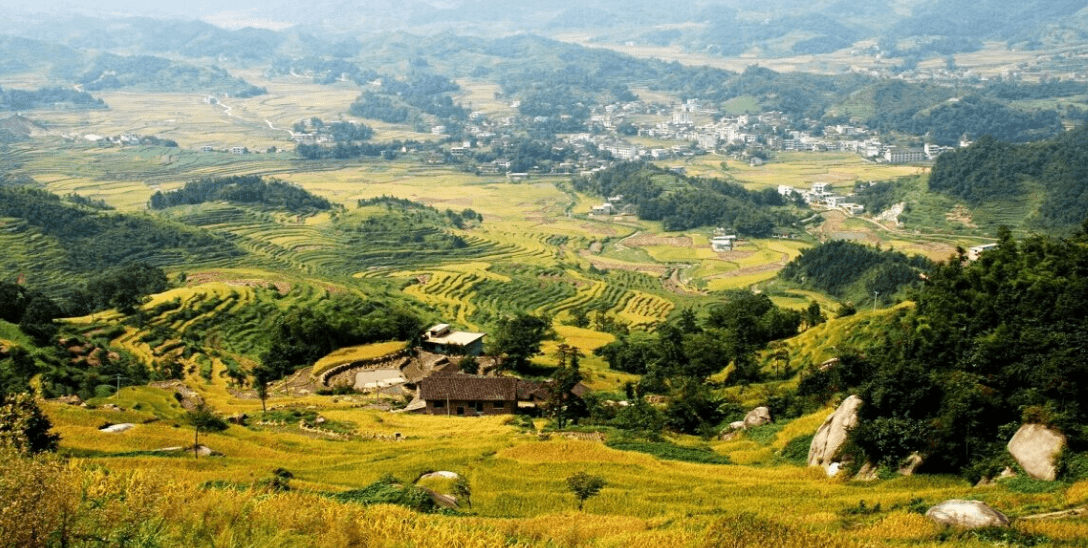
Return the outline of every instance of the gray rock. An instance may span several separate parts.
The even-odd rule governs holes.
[[[1056,480],[1057,465],[1057,457],[1066,444],[1066,437],[1060,432],[1039,424],[1025,424],[1020,428],[1009,442],[1007,446],[1009,452],[1020,466],[1033,478],[1048,481]]]
[[[749,412],[745,417],[743,423],[746,428],[751,428],[760,426],[771,423],[772,419],[769,408],[765,407],[757,407]]]
[[[116,424],[105,427],[100,429],[101,432],[108,433],[120,433],[132,429],[135,425],[128,423],[124,423],[120,424]]]
[[[924,462],[924,457],[916,452],[910,455],[901,465],[898,471],[899,474],[905,476],[912,476]]]
[[[204,404],[204,401],[201,395],[184,384],[177,384],[175,387],[175,399],[180,403],[182,407],[188,411],[191,411]]]
[[[930,508],[925,516],[938,523],[961,528],[971,529],[985,527],[1007,527],[1010,521],[1004,514],[979,501],[957,500],[948,500]]]
[[[719,435],[719,439],[722,441],[729,441],[740,437],[746,429],[745,422],[743,421],[732,421]]]
[[[857,423],[858,417],[857,413],[863,401],[856,395],[851,395],[842,403],[834,413],[830,414],[817,431],[811,444],[807,461],[809,466],[820,466],[830,472],[831,465],[839,462],[840,458],[839,452],[846,440],[849,429],[853,428]]]
[[[248,415],[244,413],[237,413],[230,416],[226,419],[228,423],[234,424],[236,425],[245,426],[246,422],[248,418]]]
[[[879,479],[879,468],[870,462],[866,462],[854,477],[855,480],[862,481],[874,481]]]

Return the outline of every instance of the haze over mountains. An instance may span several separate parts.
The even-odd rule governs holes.
[[[30,37],[78,42],[89,18],[125,16],[198,19],[229,29],[251,27],[280,30],[290,27],[337,34],[407,30],[424,33],[449,32],[490,36],[526,32],[554,35],[578,33],[594,41],[661,46],[677,46],[687,50],[725,55],[754,54],[772,56],[830,52],[849,47],[860,41],[881,41],[884,46],[901,41],[904,48],[932,47],[947,54],[979,48],[982,41],[998,41],[1029,48],[1081,40],[1088,36],[1088,8],[1077,0],[1035,0],[1012,4],[995,0],[907,1],[868,5],[838,0],[813,1],[781,0],[756,3],[745,1],[675,3],[664,8],[659,2],[603,0],[588,4],[573,0],[516,2],[474,1],[427,2],[423,0],[354,2],[322,0],[307,3],[238,1],[227,3],[204,1],[180,3],[115,0],[90,4],[51,0],[43,2],[0,7],[6,19],[15,23],[8,32]],[[51,15],[49,23],[40,23],[35,13]]]

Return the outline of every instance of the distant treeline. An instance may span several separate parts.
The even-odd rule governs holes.
[[[388,209],[398,208],[404,210],[420,210],[443,214],[455,228],[464,228],[467,223],[483,222],[483,216],[473,209],[467,208],[459,212],[447,208],[443,213],[431,206],[403,198],[388,196],[375,197],[377,198],[361,199],[357,201],[358,207],[377,206],[384,206]]]
[[[934,263],[922,255],[908,256],[901,252],[885,250],[847,241],[833,241],[811,248],[802,250],[800,255],[788,263],[779,274],[780,278],[796,283],[805,288],[826,293],[840,300],[852,301],[856,304],[872,302],[874,298],[882,305],[894,303],[897,296],[902,297],[906,289],[920,287],[922,282],[921,274],[934,268]]]
[[[364,157],[380,158],[388,160],[396,159],[405,146],[414,146],[418,143],[411,141],[406,142],[395,141],[388,143],[338,143],[333,146],[311,145],[301,144],[296,147],[296,153],[304,159],[309,160],[336,159],[340,160]]]
[[[1031,223],[1041,228],[1070,230],[1088,216],[1088,125],[1084,125],[1046,141],[1021,145],[1010,144],[988,136],[981,138],[968,148],[942,154],[935,163],[929,181],[930,189],[964,200],[973,206],[985,202],[1018,199],[1026,191],[1023,179],[1028,178],[1040,183],[1044,199]]]
[[[182,205],[198,204],[211,201],[224,201],[248,204],[258,204],[280,210],[301,214],[330,209],[332,205],[328,200],[314,195],[299,187],[283,181],[273,179],[266,181],[262,176],[250,175],[219,178],[208,178],[187,182],[182,188],[164,193],[159,191],[150,197],[149,206],[153,209],[162,209]]]
[[[665,229],[671,231],[684,230],[701,226],[720,226],[733,228],[741,235],[756,237],[771,236],[776,226],[788,226],[798,222],[797,216],[782,207],[790,204],[774,189],[750,191],[736,184],[718,179],[704,179],[676,175],[651,164],[641,163],[624,163],[587,177],[577,177],[572,181],[576,190],[605,197],[623,194],[624,202],[634,204],[640,219],[662,221]],[[673,190],[666,191],[664,181],[671,181]]]
[[[901,110],[880,112],[872,122],[873,127],[884,131],[893,130],[914,135],[928,135],[932,142],[947,146],[956,145],[963,135],[973,139],[985,135],[989,135],[1002,140],[1014,142],[1025,142],[1053,136],[1063,130],[1061,117],[1056,110],[1037,110],[1029,112],[1007,106],[995,100],[977,96],[967,96],[951,102],[947,102],[927,111]]]
[[[34,90],[17,90],[0,88],[0,110],[9,110],[22,111],[45,107],[52,107],[58,104],[62,104],[84,108],[106,108],[106,104],[101,99],[95,98],[88,93],[67,88],[59,87],[53,87]]]
[[[78,77],[78,82],[88,91],[137,87],[150,90],[171,92],[192,91],[214,94],[228,94],[235,97],[251,97],[264,94],[268,90],[250,84],[240,78],[232,76],[224,69],[214,66],[197,66],[153,56],[121,56],[110,54],[100,54],[93,62],[91,68]]]
[[[443,76],[425,73],[416,73],[403,81],[392,77],[383,77],[378,91],[367,91],[360,95],[348,110],[353,115],[393,123],[403,123],[418,117],[420,113],[428,114],[442,121],[462,121],[468,118],[468,110],[455,103],[449,94],[460,89],[456,83]]]

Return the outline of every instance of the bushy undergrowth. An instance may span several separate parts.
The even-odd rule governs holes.
[[[377,481],[363,488],[334,494],[329,497],[339,501],[358,503],[367,505],[380,504],[394,504],[406,507],[419,512],[433,512],[438,508],[428,491],[398,479],[390,474],[386,474]]]
[[[777,455],[791,464],[803,465],[807,464],[808,455],[811,447],[812,441],[815,436],[815,433],[798,436],[789,440],[784,447]]]

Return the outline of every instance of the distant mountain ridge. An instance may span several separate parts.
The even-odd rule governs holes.
[[[284,34],[265,29],[245,28],[232,32],[194,19],[232,21],[233,26],[274,20],[279,27],[292,24],[304,39],[332,34],[385,32],[399,30],[430,34],[452,31],[490,37],[523,32],[556,32],[585,31],[602,33],[601,40],[621,43],[629,41],[681,46],[690,50],[732,55],[754,51],[770,56],[833,52],[864,40],[938,42],[968,51],[979,41],[997,41],[1034,46],[1052,39],[1056,31],[1064,38],[1088,39],[1088,8],[1077,0],[1028,0],[1015,4],[991,0],[894,2],[889,5],[870,5],[827,0],[807,2],[784,0],[753,4],[739,0],[686,3],[665,8],[647,0],[582,2],[567,0],[548,2],[451,1],[442,3],[426,1],[347,3],[331,0],[316,0],[303,6],[287,2],[231,4],[229,14],[223,5],[200,1],[181,9],[118,0],[82,7],[63,24],[17,24],[16,32],[29,37],[70,38],[67,43],[172,42],[171,49],[189,55],[206,55],[226,42],[234,45],[226,52],[244,58],[262,56],[284,44]],[[96,17],[111,18],[119,32],[105,33],[88,32],[87,19]],[[155,32],[165,17],[190,19],[183,31]],[[49,0],[35,7],[46,11],[54,4]],[[117,13],[138,15],[144,18],[116,18]]]

